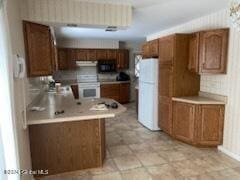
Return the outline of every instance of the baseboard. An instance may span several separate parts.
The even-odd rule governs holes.
[[[228,150],[222,146],[218,146],[218,150],[229,156],[234,159],[238,161],[240,161],[240,155],[235,154]]]

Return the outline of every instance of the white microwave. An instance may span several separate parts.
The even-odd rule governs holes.
[[[79,94],[79,98],[82,99],[89,99],[100,98],[100,83],[80,83],[78,84]]]

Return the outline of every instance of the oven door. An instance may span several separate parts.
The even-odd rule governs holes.
[[[85,86],[79,85],[79,93],[80,99],[87,99],[100,98],[100,86]]]

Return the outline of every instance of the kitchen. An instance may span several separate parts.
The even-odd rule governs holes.
[[[7,7],[11,45],[13,58],[14,105],[16,109],[16,150],[19,156],[15,170],[20,169],[25,171],[17,179],[162,179],[190,179],[195,178],[236,179],[240,177],[239,171],[238,118],[237,108],[239,84],[238,71],[238,49],[239,31],[229,22],[230,12],[235,6],[230,6],[223,0],[216,7],[216,1],[191,2],[186,0],[195,12],[177,2],[136,1],[117,3],[112,2],[80,1],[71,0],[64,2],[55,0],[35,1],[25,1],[21,4],[14,0],[10,0]],[[191,14],[191,19],[186,16],[180,17],[176,6]],[[15,176],[6,167],[3,179]],[[173,24],[164,25],[177,17],[179,17]],[[155,13],[160,17],[153,20]]]

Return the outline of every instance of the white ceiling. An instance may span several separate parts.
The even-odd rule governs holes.
[[[123,41],[133,40],[135,41],[140,40],[144,40],[146,36],[159,31],[178,25],[191,20],[217,11],[228,7],[229,0],[87,0],[89,1],[102,2],[121,3],[125,3],[130,4],[134,7],[133,14],[133,23],[129,29],[125,30],[120,30],[116,32],[107,32],[103,29],[63,27],[56,28],[56,34],[57,38],[98,38],[115,39]]]

